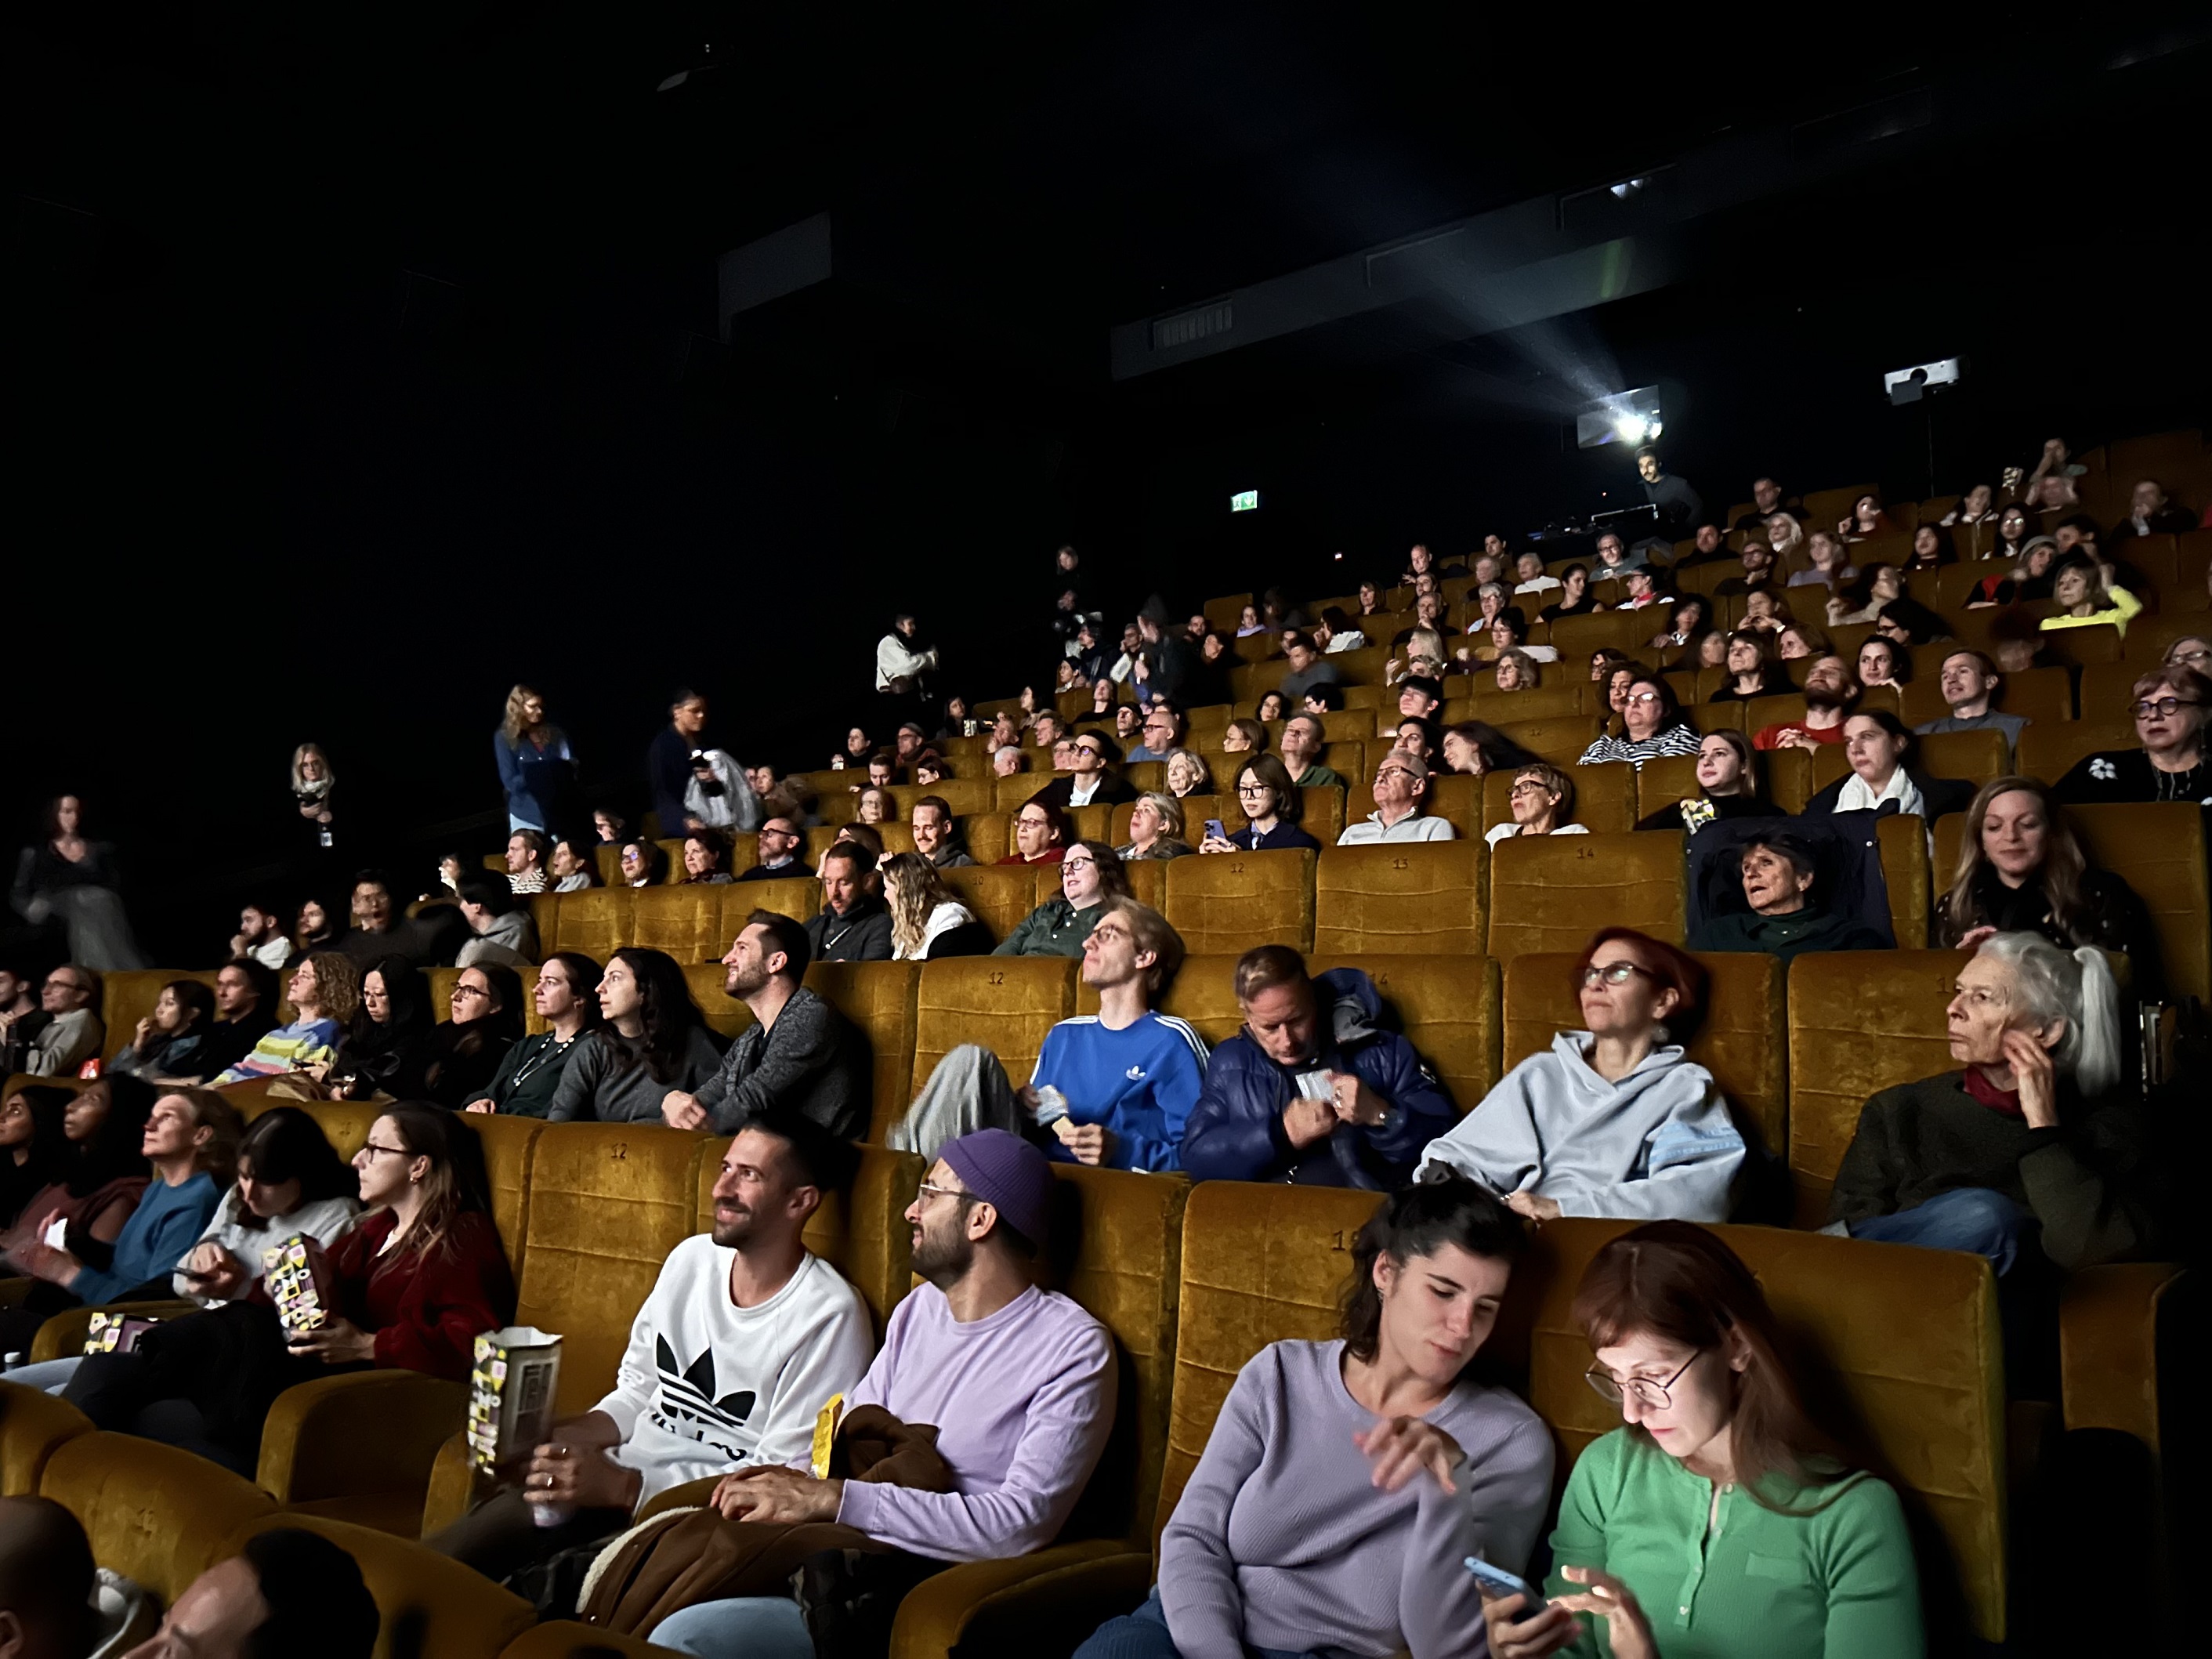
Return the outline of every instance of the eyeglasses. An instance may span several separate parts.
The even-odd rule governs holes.
[[[1386,766],[1377,769],[1376,778],[1378,782],[1384,779],[1394,776],[1412,780],[1413,775],[1408,769],[1400,766]]]
[[[1240,797],[1257,795],[1272,792],[1272,786],[1259,781],[1245,781],[1237,784],[1237,792]]]
[[[1618,961],[1607,964],[1591,964],[1582,969],[1579,983],[1586,989],[1601,983],[1613,986],[1624,985],[1630,977],[1636,975],[1656,981],[1656,975],[1635,963]]]
[[[1075,752],[1103,759],[1104,751],[1097,746],[1078,744]]]
[[[1097,861],[1090,858],[1067,858],[1062,861],[1062,870],[1089,870],[1097,868]]]
[[[916,1190],[917,1201],[923,1203],[939,1196],[950,1196],[964,1200],[972,1199],[974,1195],[963,1190],[934,1185],[925,1180],[918,1184]]]
[[[2196,700],[2169,696],[2153,700],[2148,699],[2136,702],[2130,705],[2132,714],[2139,720],[2154,716],[2171,717],[2182,708],[2198,706]]]
[[[380,1146],[373,1142],[365,1142],[361,1149],[361,1154],[399,1156],[404,1158],[412,1156],[405,1149]]]
[[[1539,781],[1531,779],[1516,781],[1509,788],[1509,796],[1516,797],[1525,794],[1547,794],[1551,792],[1545,784]]]
[[[1624,696],[1624,703],[1642,706],[1656,706],[1663,701],[1658,694],[1647,690],[1640,692],[1632,692]]]
[[[1700,1349],[1691,1356],[1676,1372],[1661,1382],[1644,1378],[1633,1378],[1625,1386],[1604,1371],[1594,1370],[1584,1372],[1585,1379],[1600,1395],[1616,1406],[1621,1404],[1626,1395],[1632,1394],[1639,1404],[1652,1409],[1665,1409],[1671,1404],[1670,1389],[1707,1350]]]
[[[482,988],[463,983],[455,985],[451,994],[451,1000],[458,1000],[464,997],[477,998],[487,997],[489,993]]]

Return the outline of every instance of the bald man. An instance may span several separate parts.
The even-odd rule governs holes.
[[[92,1602],[95,1568],[86,1534],[74,1516],[58,1503],[40,1497],[0,1497],[0,1659],[85,1659],[96,1633]]]

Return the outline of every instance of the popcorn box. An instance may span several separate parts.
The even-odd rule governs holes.
[[[559,1368],[562,1339],[532,1327],[511,1327],[477,1335],[474,1343],[465,1431],[472,1465],[480,1471],[490,1472],[543,1441],[550,1426]]]
[[[288,1339],[322,1328],[333,1317],[325,1257],[319,1243],[303,1235],[295,1235],[268,1247],[262,1255],[264,1281]]]
[[[161,1322],[150,1317],[111,1314],[105,1311],[94,1311],[88,1323],[88,1336],[82,1351],[85,1355],[132,1352],[143,1332]]]

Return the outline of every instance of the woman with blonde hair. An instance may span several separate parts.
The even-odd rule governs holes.
[[[1166,860],[1188,855],[1196,850],[1187,842],[1185,817],[1181,801],[1170,793],[1154,792],[1141,795],[1131,807],[1130,841],[1115,850],[1122,860]]]
[[[1982,785],[1967,811],[1953,884],[1939,902],[1936,932],[1943,946],[1972,950],[1995,932],[2036,933],[2065,950],[2090,945],[2125,955],[2131,964],[2131,992],[2138,1000],[2157,1001],[2162,974],[2154,930],[2143,902],[2119,875],[2090,866],[2087,854],[2049,787],[2036,780],[2010,775]]]
[[[1193,795],[1213,795],[1217,788],[1209,764],[1200,754],[1188,748],[1178,748],[1170,751],[1165,757],[1164,775],[1169,794],[1179,800]]]
[[[332,795],[335,780],[331,763],[318,744],[302,743],[295,748],[290,764],[290,786],[301,817],[307,823],[319,847],[326,850],[334,845]]]
[[[264,1034],[244,1059],[209,1081],[210,1089],[328,1066],[335,1054],[337,1044],[362,1007],[361,972],[350,958],[337,951],[319,951],[300,957],[294,965],[286,992],[295,1018]]]
[[[575,791],[575,761],[566,735],[547,719],[544,700],[538,691],[518,683],[507,695],[501,726],[495,737],[495,760],[505,793],[509,831],[531,828],[550,835],[558,826]]]
[[[993,945],[988,930],[958,897],[937,868],[917,853],[896,854],[882,864],[883,895],[890,916],[894,960],[914,961],[989,954]]]

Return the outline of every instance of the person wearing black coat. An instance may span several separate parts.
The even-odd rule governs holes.
[[[325,1080],[337,1097],[368,1100],[381,1097],[402,1100],[420,1097],[434,1026],[425,978],[404,955],[387,954],[371,962],[362,974],[362,1006],[341,1038]]]

